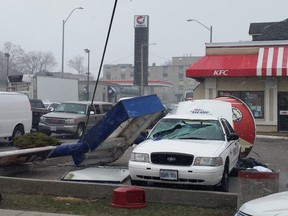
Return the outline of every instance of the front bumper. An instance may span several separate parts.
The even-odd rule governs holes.
[[[59,134],[64,133],[71,134],[75,134],[77,131],[77,125],[47,125],[40,123],[39,123],[38,127],[38,131],[41,132],[47,132]]]
[[[179,184],[194,185],[198,185],[213,186],[219,184],[222,178],[223,173],[224,169],[224,166],[213,167],[199,166],[173,166],[157,165],[149,163],[137,162],[133,161],[129,161],[129,170],[131,179],[134,180],[163,183]],[[177,170],[178,176],[177,180],[164,180],[160,178],[160,170]]]

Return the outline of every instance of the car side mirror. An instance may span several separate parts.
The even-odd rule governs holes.
[[[49,110],[51,112],[53,112],[55,109],[52,107],[50,107]]]
[[[235,140],[239,139],[239,135],[236,134],[236,133],[232,133],[228,135],[227,139],[228,141]]]

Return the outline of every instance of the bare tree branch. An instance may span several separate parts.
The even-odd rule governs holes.
[[[74,69],[78,72],[79,75],[84,73],[84,67],[83,65],[84,61],[84,57],[79,55],[68,61],[68,66]]]

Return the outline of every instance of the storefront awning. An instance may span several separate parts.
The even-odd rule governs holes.
[[[207,55],[203,57],[199,60],[190,66],[186,71],[186,77],[194,78],[201,77],[231,77],[246,76],[250,77],[255,76],[288,76],[287,66],[288,62],[288,47],[273,47],[269,48],[265,47],[266,48],[259,48],[259,54],[240,54],[218,55]]]

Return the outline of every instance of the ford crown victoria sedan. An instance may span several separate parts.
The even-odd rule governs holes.
[[[288,199],[288,192],[284,190],[284,192],[275,193],[270,195],[254,199],[247,202],[243,204],[235,215],[236,216],[277,216],[287,216],[288,214],[288,205],[287,207]]]
[[[219,190],[228,192],[229,174],[238,160],[240,149],[239,136],[234,132],[233,128],[225,118],[209,115],[181,115],[176,114],[174,115],[167,115],[154,126],[146,139],[134,148],[129,161],[129,168],[131,184],[138,185],[145,185],[149,182],[154,183],[163,183],[185,185],[191,185],[214,186]]]

